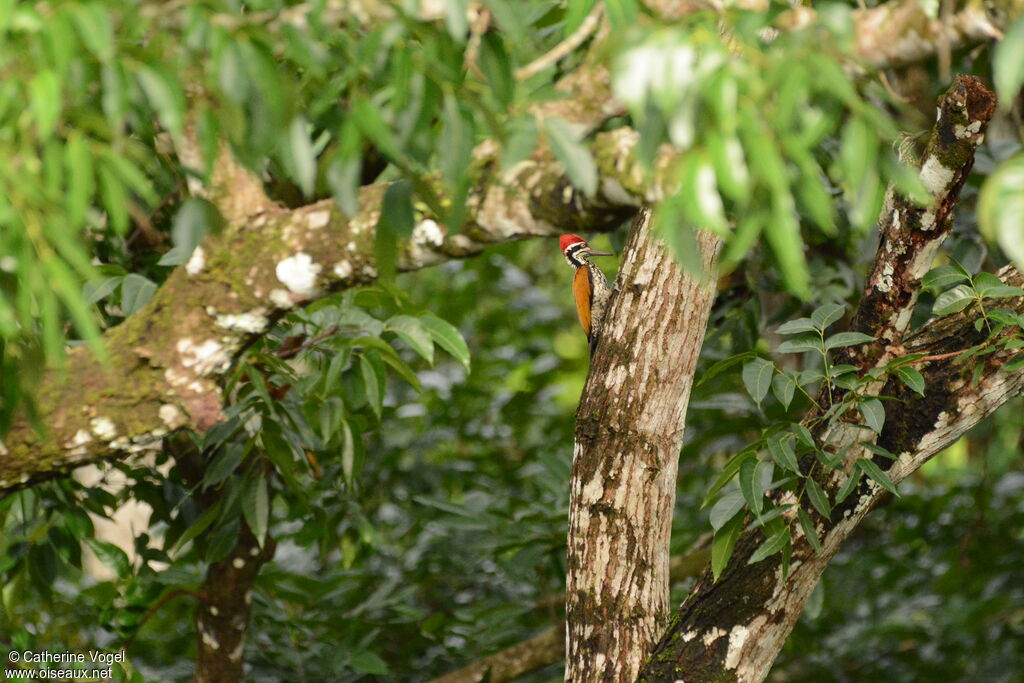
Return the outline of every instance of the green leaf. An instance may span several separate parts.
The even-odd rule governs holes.
[[[862,458],[857,460],[857,465],[868,477],[876,482],[890,492],[898,496],[897,488],[886,472],[881,469],[878,465],[868,458]]]
[[[375,253],[379,277],[385,281],[393,279],[397,270],[398,246],[399,239],[411,237],[414,227],[414,215],[411,184],[407,181],[401,180],[389,185],[385,192],[375,238]]]
[[[128,576],[131,571],[131,563],[126,553],[119,547],[111,543],[94,538],[85,538],[84,540],[100,561],[114,571],[117,576],[123,578]]]
[[[801,233],[795,203],[787,188],[785,191],[775,190],[772,197],[772,216],[771,223],[764,232],[765,239],[778,262],[783,282],[789,291],[803,300],[811,299],[810,278],[804,252],[804,241]]]
[[[1002,368],[1004,372],[1015,372],[1020,369],[1024,368],[1024,353],[1018,353],[1010,360],[1005,363]]]
[[[445,22],[448,32],[455,41],[461,44],[467,40],[468,25],[467,15],[469,0],[445,0]]]
[[[877,433],[881,433],[885,420],[885,411],[881,402],[877,399],[867,399],[862,401],[858,404],[858,408],[865,419],[865,424]]]
[[[795,378],[789,373],[775,375],[772,380],[772,389],[773,393],[783,406],[788,410],[796,391],[797,385]]]
[[[854,489],[859,481],[863,469],[855,467],[836,496],[836,504],[838,505],[847,498]]]
[[[180,86],[167,74],[148,65],[143,65],[138,68],[137,75],[140,84],[148,99],[150,104],[157,114],[162,125],[174,136],[180,136],[183,132],[185,116],[185,98]]]
[[[749,359],[758,357],[754,351],[747,351],[724,359],[716,362],[702,374],[695,388],[701,386],[706,382],[738,364]]]
[[[360,372],[365,388],[367,401],[379,420],[381,414],[384,389],[378,382],[377,373],[373,365],[369,352],[360,357]]]
[[[776,462],[782,467],[796,474],[801,474],[795,452],[789,440],[776,436],[769,439],[767,443],[769,451]]]
[[[859,442],[859,445],[874,453],[893,460],[897,459],[898,457],[885,448],[874,443],[866,442]]]
[[[260,475],[246,479],[243,488],[241,498],[242,512],[246,522],[262,549],[265,542],[268,527],[269,511],[269,499],[266,479]]]
[[[779,334],[785,335],[803,332],[815,332],[819,328],[811,318],[803,317],[785,323],[779,326],[775,331]]]
[[[701,508],[706,507],[712,496],[732,480],[745,460],[752,457],[755,457],[756,449],[749,447],[735,455],[727,462],[722,471],[711,486],[702,503]]]
[[[748,560],[748,564],[753,564],[763,560],[781,551],[790,544],[790,536],[788,527],[785,527],[774,534],[761,544]]]
[[[823,350],[821,337],[816,333],[811,334],[804,334],[795,338],[784,341],[775,349],[779,353],[799,353],[811,351],[819,351]]]
[[[743,525],[745,514],[737,513],[727,522],[718,528],[714,535],[711,551],[711,562],[714,580],[717,581],[732,555],[736,543],[743,529]]]
[[[355,653],[350,658],[349,663],[351,667],[357,671],[367,674],[385,676],[390,673],[388,666],[379,656],[372,652],[363,650]],[[452,0],[447,0],[450,4]]]
[[[57,74],[51,70],[47,69],[39,72],[29,81],[29,95],[31,109],[41,138],[46,139],[52,134],[63,108],[61,84]]]
[[[781,335],[794,335],[800,332],[817,332],[818,328],[814,323],[810,317],[799,317],[793,321],[783,323],[774,331]]]
[[[135,273],[132,273],[124,277],[121,287],[121,308],[126,317],[132,315],[149,303],[157,289],[157,285],[147,278]]]
[[[760,404],[769,391],[774,370],[774,363],[762,358],[755,358],[745,364],[742,373],[742,378],[747,391],[757,404]]]
[[[814,439],[809,430],[804,425],[797,423],[792,423],[791,428],[800,443],[801,443],[809,448],[815,448],[816,446]]]
[[[982,233],[987,239],[997,241],[1004,252],[1015,264],[1019,269],[1024,267],[1024,221],[1020,220],[1024,213],[1024,192],[1020,192],[1024,184],[1024,153],[1020,153],[1002,162],[984,183],[978,196],[977,214],[979,227]],[[1024,24],[1024,15],[1015,24],[1016,29]],[[1014,100],[1000,98],[1001,103],[1008,104]]]
[[[561,118],[552,117],[544,119],[544,128],[556,158],[564,168],[571,182],[588,196],[592,196],[596,193],[598,178],[597,168],[589,149],[580,143],[579,138],[572,130],[569,124]]]
[[[845,312],[845,307],[837,304],[825,304],[817,309],[812,313],[811,318],[817,329],[823,330],[842,318]]]
[[[100,5],[87,3],[75,6],[71,15],[84,45],[91,52],[101,61],[109,61],[114,55],[114,39],[108,10]]]
[[[353,480],[355,456],[354,438],[348,421],[343,421],[341,424],[343,435],[341,457],[343,476],[347,485],[351,485]]]
[[[821,546],[818,534],[807,512],[801,506],[797,511],[799,521],[804,534],[812,548],[817,553],[821,553]]]
[[[922,287],[937,291],[941,291],[952,285],[960,283],[969,278],[958,268],[950,265],[946,265],[933,269],[926,273],[922,280]]]
[[[389,319],[386,324],[386,328],[392,331],[414,351],[429,363],[433,365],[434,355],[434,347],[432,337],[420,320],[409,315],[398,315]]]
[[[241,463],[244,456],[244,450],[236,443],[232,442],[223,446],[207,467],[203,475],[202,485],[204,489],[219,484],[232,474]]]
[[[220,217],[215,207],[206,200],[190,198],[183,202],[176,213],[172,227],[172,236],[173,248],[162,256],[157,264],[165,266],[176,266],[187,262],[202,239],[217,223]]]
[[[706,134],[708,147],[719,186],[723,194],[741,204],[745,204],[750,197],[750,176],[742,146],[735,135],[724,135],[718,130],[709,130]]]
[[[975,294],[973,289],[970,285],[962,284],[942,293],[937,297],[932,310],[933,314],[940,316],[951,314],[961,311],[973,302],[975,298]]]
[[[188,543],[208,528],[219,515],[220,511],[220,504],[215,504],[206,510],[199,517],[182,535],[177,541],[174,546],[168,553],[172,555],[181,549]]]
[[[382,154],[393,160],[400,160],[402,156],[398,143],[392,130],[381,117],[377,108],[370,101],[363,99],[357,99],[352,104],[348,112],[356,124],[360,132],[373,143]]]
[[[126,233],[129,226],[129,215],[128,211],[129,197],[123,184],[109,164],[104,163],[99,166],[99,178],[100,194],[111,225],[116,233],[122,234]]]
[[[744,507],[744,495],[739,489],[729,491],[724,495],[713,505],[709,514],[709,518],[713,529],[718,530],[723,526],[739,512]]]
[[[354,217],[359,211],[359,194],[361,182],[362,160],[361,148],[362,140],[358,127],[351,118],[347,118],[341,127],[339,135],[339,147],[327,168],[326,179],[336,203],[347,217]]]
[[[124,276],[106,276],[87,281],[84,285],[82,295],[85,300],[89,303],[95,303],[105,298],[115,291],[122,282]]]
[[[858,332],[843,332],[828,337],[825,341],[825,350],[862,344],[874,341],[875,337]]]
[[[831,510],[831,506],[827,495],[817,482],[809,477],[806,481],[805,490],[812,505],[818,513],[827,519],[830,519]]]
[[[908,388],[922,396],[924,395],[925,383],[923,375],[914,368],[908,365],[897,367],[895,373],[904,383]]]
[[[996,45],[993,51],[992,60],[993,79],[997,96],[1001,110],[1010,111],[1024,81],[1024,15],[1022,15],[1007,29],[1003,37]]]
[[[757,474],[760,461],[754,458],[743,461],[741,466],[738,478],[740,489],[744,499],[754,513],[759,516],[763,507],[763,493],[760,486],[760,480]]]
[[[1024,289],[1018,287],[1005,285],[995,287],[991,287],[980,293],[983,298],[1012,298],[1024,296]]]
[[[285,163],[288,171],[306,198],[313,197],[317,173],[316,153],[309,134],[310,124],[301,116],[293,119],[289,128],[287,137],[282,137],[282,159]]]
[[[470,369],[470,351],[459,330],[446,321],[434,315],[427,314],[420,316],[420,321],[427,330],[435,343],[445,350],[454,358],[463,365],[468,373]]]

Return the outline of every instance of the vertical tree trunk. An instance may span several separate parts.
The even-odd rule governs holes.
[[[931,322],[905,342],[920,283],[951,226],[951,215],[995,107],[995,98],[976,77],[959,77],[939,102],[939,113],[921,164],[920,179],[935,199],[931,207],[917,207],[898,197],[890,197],[880,220],[881,243],[853,324],[853,328],[878,340],[853,348],[843,360],[857,364],[863,374],[910,350],[936,356],[917,365],[925,380],[925,396],[917,396],[894,377],[882,378],[871,391],[896,399],[885,402],[886,424],[876,443],[899,457],[895,462],[876,455],[873,462],[897,484],[1024,387],[1024,371],[1006,373],[1000,368],[1006,357],[975,358],[962,364],[947,356],[983,340],[973,329],[973,320],[964,314]],[[728,564],[716,583],[707,570],[675,615],[641,674],[641,680],[736,681],[755,683],[764,679],[796,622],[810,594],[835,553],[886,492],[865,476],[841,504],[835,503],[828,519],[808,510],[823,548],[817,554],[795,524],[789,575],[784,577],[779,554],[752,565],[747,562],[764,538],[760,529],[744,531]],[[856,423],[840,421],[835,428],[817,428],[814,436],[845,455],[847,463],[874,457],[862,443],[866,431]],[[823,471],[814,477],[827,494],[835,494],[847,475]],[[1009,268],[1003,277],[1020,277]],[[808,473],[810,456],[800,465]],[[972,381],[975,366],[980,366],[976,382]]]
[[[679,453],[690,389],[713,298],[713,271],[720,240],[707,232],[698,237],[706,277],[700,278],[683,272],[661,241],[653,238],[650,212],[644,209],[634,223],[579,407],[570,496],[567,595],[567,681],[633,681],[664,626],[669,598],[669,541]]]

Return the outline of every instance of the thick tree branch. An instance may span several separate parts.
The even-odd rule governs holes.
[[[742,534],[731,561],[716,584],[707,572],[680,608],[643,671],[642,680],[666,680],[684,675],[687,681],[727,680],[758,681],[764,678],[829,561],[867,513],[881,500],[884,490],[866,477],[843,503],[835,506],[830,519],[812,514],[824,550],[816,554],[795,526],[789,576],[783,578],[778,554],[752,566],[746,562],[764,539],[759,529]],[[994,98],[977,79],[960,78],[940,102],[940,113],[922,163],[921,178],[936,198],[933,206],[923,211],[895,197],[882,215],[882,240],[867,290],[853,322],[856,329],[878,335],[881,340],[851,354],[864,371],[880,366],[896,353],[909,324],[921,276],[928,269],[948,225],[948,219],[994,107]],[[877,443],[900,457],[894,464],[879,457],[876,461],[897,483],[1024,387],[1024,370],[1009,374],[1000,369],[1007,355],[994,354],[959,364],[947,356],[922,367],[927,387],[924,398],[915,396],[894,379],[879,390],[897,401],[886,401],[886,426]],[[931,322],[915,336],[928,354],[977,342],[972,320],[965,315]],[[850,447],[848,458],[871,457],[871,452],[856,444],[866,436],[860,425],[842,423],[830,433],[816,433],[836,448]],[[819,482],[832,494],[845,477],[837,473]],[[980,382],[971,383],[972,373],[980,366]],[[1011,303],[1024,311],[1024,297]],[[1018,277],[1011,268],[1003,276]]]
[[[48,371],[37,391],[38,408],[49,433],[42,437],[23,420],[0,442],[0,492],[65,473],[78,464],[155,449],[166,432],[185,425],[204,430],[222,418],[222,398],[217,381],[231,366],[239,350],[288,311],[334,292],[376,280],[375,235],[385,184],[363,188],[357,215],[347,218],[330,199],[290,211],[265,201],[249,173],[229,159],[219,163],[212,177],[245,184],[256,205],[238,204],[230,193],[219,199],[222,187],[213,188],[210,195],[230,220],[221,234],[205,239],[185,265],[176,269],[145,308],[103,336],[111,360],[106,366],[81,347],[70,352],[66,372]],[[613,174],[634,175],[632,157],[635,135],[628,130],[599,134],[592,149],[604,173],[598,194],[588,198],[573,187],[549,151],[543,148],[505,174],[498,173],[497,146],[485,143],[478,148],[472,170],[475,190],[468,195],[461,232],[452,234],[444,227],[445,217],[419,213],[412,238],[401,245],[398,268],[405,272],[477,254],[489,246],[528,237],[553,236],[565,230],[590,231],[609,230],[634,213],[642,198],[631,196]]]
[[[719,239],[704,231],[698,238],[705,277],[686,275],[653,232],[647,210],[637,219],[626,247],[610,307],[601,331],[578,412],[570,497],[567,576],[567,680],[633,680],[663,626],[668,609],[668,552],[678,459],[690,389],[714,294],[711,288]]]

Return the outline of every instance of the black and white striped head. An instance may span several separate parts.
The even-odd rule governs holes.
[[[560,247],[567,262],[572,268],[578,268],[584,265],[592,255],[612,255],[607,252],[598,251],[591,249],[586,241],[577,235],[573,234],[560,235]]]

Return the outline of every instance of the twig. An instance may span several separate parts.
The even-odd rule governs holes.
[[[599,25],[604,9],[603,2],[598,2],[581,24],[573,33],[547,53],[515,71],[515,80],[520,81],[526,80],[547,68],[555,64],[577,48],[591,36]]]

